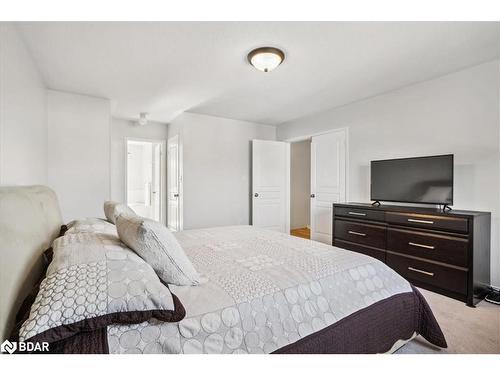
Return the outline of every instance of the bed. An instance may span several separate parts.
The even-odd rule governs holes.
[[[174,322],[161,321],[154,318],[135,324],[109,324],[102,329],[78,331],[53,343],[50,351],[64,353],[379,353],[392,352],[417,335],[421,335],[437,347],[446,347],[446,341],[428,305],[422,295],[405,280],[381,262],[371,257],[281,233],[258,229],[251,226],[233,226],[183,231],[175,235],[198,271],[202,274],[205,282],[196,286],[168,286],[172,294],[182,305],[184,317]],[[81,233],[89,233],[96,243],[124,246],[120,242],[113,225],[102,220],[82,220],[65,234],[65,246],[72,246],[72,237],[81,245]],[[0,204],[9,192],[1,191]]]

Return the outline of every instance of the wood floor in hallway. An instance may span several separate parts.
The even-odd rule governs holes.
[[[291,235],[307,239],[310,239],[310,229],[308,228],[299,228],[295,229],[292,229],[290,232]]]

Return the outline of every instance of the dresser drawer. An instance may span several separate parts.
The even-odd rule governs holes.
[[[341,207],[334,207],[334,214],[337,216],[341,216],[354,218],[361,219],[379,221],[385,221],[385,212],[376,210],[364,209],[353,208]]]
[[[356,243],[384,249],[386,244],[386,228],[382,226],[358,223],[341,220],[335,220],[335,238],[336,238]]]
[[[335,239],[334,246],[353,251],[367,255],[377,259],[385,263],[385,257],[386,251],[376,248],[346,241],[339,239]]]
[[[389,228],[387,230],[387,250],[419,257],[449,263],[458,266],[467,267],[467,255],[468,239],[450,236],[433,234],[410,230],[404,230]]]
[[[466,233],[468,230],[468,223],[467,219],[448,216],[443,216],[419,214],[392,212],[386,212],[386,218],[387,222],[397,224],[416,227],[440,230],[445,230]]]
[[[387,252],[386,257],[386,264],[408,280],[437,287],[443,289],[462,294],[466,294],[467,286],[467,271],[441,265],[429,262],[418,260],[412,258],[394,254]]]

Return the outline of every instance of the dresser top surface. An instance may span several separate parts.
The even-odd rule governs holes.
[[[486,215],[490,215],[490,212],[479,211],[457,210],[454,209],[443,212],[445,211],[432,207],[400,206],[396,205],[386,205],[382,204],[379,206],[375,206],[370,203],[346,202],[348,203],[334,203],[333,206],[338,207],[359,208],[379,211],[392,212],[415,213],[438,215],[442,216],[459,217],[481,216]]]

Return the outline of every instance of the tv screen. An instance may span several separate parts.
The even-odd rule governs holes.
[[[441,204],[453,205],[453,155],[442,155],[437,156],[371,161],[371,200],[410,203]]]

